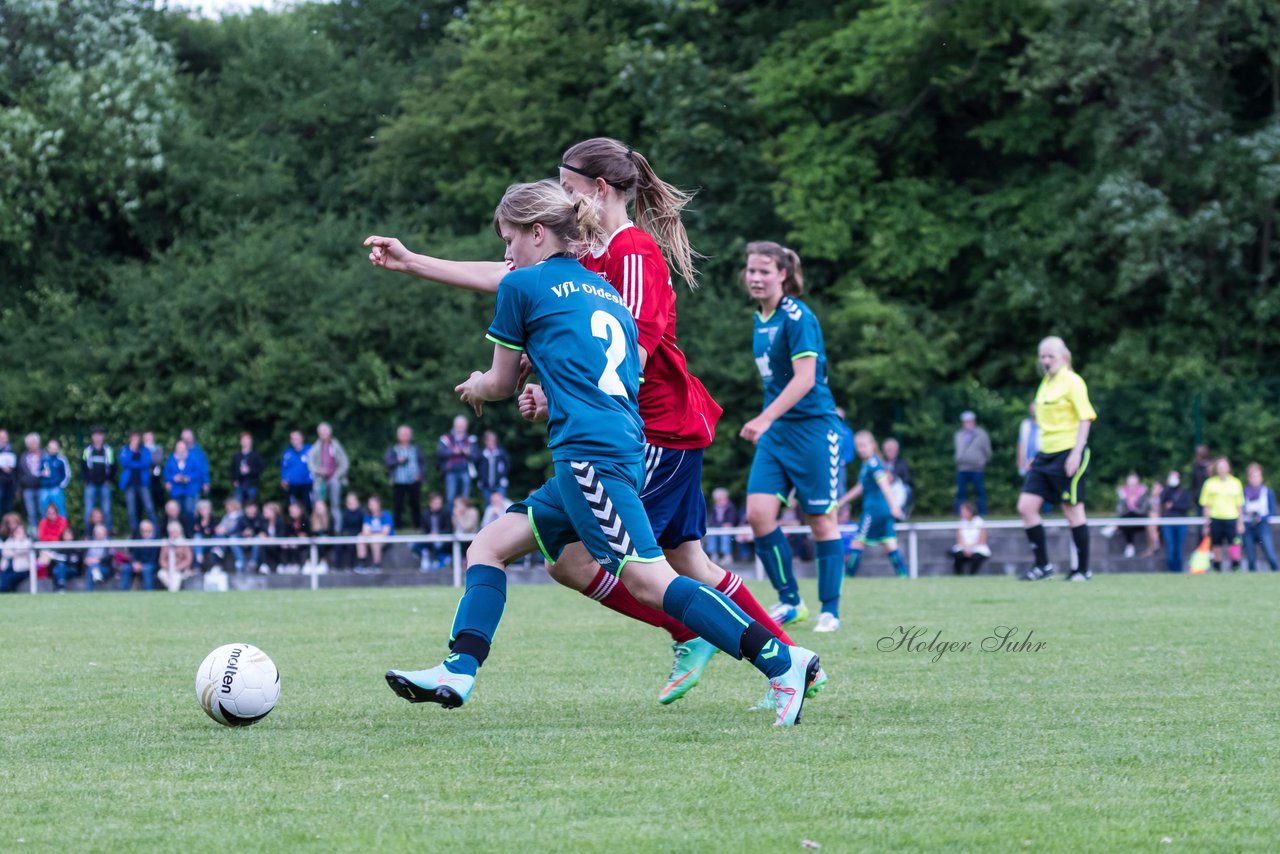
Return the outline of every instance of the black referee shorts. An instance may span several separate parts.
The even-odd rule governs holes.
[[[1038,453],[1034,458],[1023,485],[1022,492],[1040,496],[1047,502],[1075,505],[1084,503],[1086,476],[1091,457],[1090,449],[1086,446],[1082,453],[1079,469],[1073,476],[1066,475],[1065,466],[1070,450],[1050,454]]]

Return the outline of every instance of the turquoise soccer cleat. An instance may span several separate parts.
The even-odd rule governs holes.
[[[389,670],[385,677],[389,686],[396,694],[412,703],[431,702],[439,704],[448,709],[457,708],[467,701],[474,687],[475,676],[453,673],[442,664],[426,670],[412,671]]]
[[[791,659],[791,668],[780,676],[773,678],[770,684],[776,703],[775,711],[776,715],[774,726],[785,727],[800,723],[803,704],[808,687],[817,680],[820,667],[819,659],[817,654],[801,647],[792,647],[790,651]]]
[[[681,698],[698,683],[705,668],[718,649],[703,638],[694,638],[684,643],[673,643],[674,659],[669,680],[660,693],[658,699],[661,704],[669,704]]]
[[[810,615],[809,610],[803,600],[794,606],[780,601],[769,609],[768,614],[781,628],[792,624],[807,621]]]
[[[823,668],[819,666],[816,673],[808,684],[805,693],[805,699],[811,699],[823,690],[828,681],[828,676]],[[766,691],[766,695],[752,707],[752,711],[776,710],[776,699],[772,684]]]

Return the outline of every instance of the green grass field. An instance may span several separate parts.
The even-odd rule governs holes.
[[[654,700],[670,662],[663,636],[552,586],[513,586],[506,618],[469,706],[456,711],[402,702],[386,688],[382,674],[389,666],[426,666],[439,660],[457,597],[450,589],[15,596],[0,599],[5,633],[0,851],[276,850],[797,851],[810,839],[827,851],[910,850],[1002,851],[1274,850],[1280,841],[1280,680],[1277,676],[1280,575],[1224,577],[1111,576],[1086,584],[1021,584],[1005,579],[858,580],[845,586],[845,630],[830,636],[799,627],[796,638],[819,650],[833,682],[806,707],[802,726],[781,732],[750,706],[763,695],[764,680],[749,666],[718,655],[700,686],[670,708]],[[209,649],[235,640],[264,647],[282,671],[282,698],[270,718],[248,729],[224,729],[206,718],[194,698],[194,670]],[[942,655],[876,647],[901,625],[975,646]],[[1045,644],[1039,652],[980,652],[976,646],[1002,624]]]

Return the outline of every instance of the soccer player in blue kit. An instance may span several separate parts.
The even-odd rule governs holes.
[[[849,575],[856,575],[866,544],[882,544],[898,577],[908,577],[909,570],[897,546],[895,520],[903,518],[903,513],[889,488],[892,478],[880,459],[880,450],[872,433],[863,429],[854,435],[857,456],[863,460],[856,485],[838,500],[841,505],[862,497],[862,512],[858,529],[853,537],[853,548],[845,568]],[[836,629],[839,626],[837,613]]]
[[[466,589],[455,616],[448,655],[441,665],[418,671],[391,670],[385,675],[391,690],[411,702],[434,702],[454,709],[468,700],[506,605],[506,566],[536,549],[553,563],[568,544],[580,541],[600,565],[614,572],[640,602],[665,611],[729,655],[750,661],[768,678],[775,701],[775,726],[799,723],[806,687],[818,676],[819,657],[810,650],[783,644],[721,593],[700,582],[676,574],[664,558],[638,496],[644,473],[644,436],[637,403],[640,381],[636,323],[616,291],[575,259],[583,245],[600,245],[605,239],[594,199],[570,200],[558,183],[546,181],[511,186],[494,214],[494,227],[507,246],[506,259],[516,268],[502,280],[488,337],[496,344],[490,370],[475,373],[455,389],[479,414],[484,402],[512,397],[518,387],[521,353],[528,354],[547,397],[549,442],[555,477],[480,533],[469,548]]]
[[[747,520],[753,531],[756,552],[781,600],[769,613],[782,626],[805,620],[809,616],[792,570],[790,548],[778,523],[779,511],[794,488],[815,541],[819,594],[823,605],[816,631],[838,630],[838,601],[843,581],[843,550],[836,519],[839,471],[841,464],[841,424],[827,380],[827,362],[821,326],[812,311],[795,297],[804,292],[800,260],[794,251],[770,241],[748,243],[743,278],[749,294],[760,305],[754,322],[753,352],[764,386],[764,410],[744,425],[739,436],[757,444],[747,485]]]

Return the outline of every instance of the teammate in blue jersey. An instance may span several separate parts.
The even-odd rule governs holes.
[[[819,597],[824,604],[815,631],[838,630],[838,602],[843,579],[843,551],[836,520],[839,470],[841,466],[841,424],[827,380],[827,361],[821,328],[813,312],[795,297],[804,292],[801,262],[795,251],[765,240],[747,244],[744,283],[760,309],[755,315],[753,351],[764,385],[764,410],[741,429],[741,437],[757,444],[747,486],[747,520],[754,533],[755,549],[780,599],[769,613],[781,626],[808,619],[808,610],[799,594],[788,543],[777,522],[781,508],[794,488],[816,545]]]
[[[749,660],[768,677],[776,705],[775,726],[799,723],[806,687],[818,677],[819,659],[812,651],[784,644],[714,588],[675,573],[662,554],[638,495],[644,474],[644,436],[637,402],[640,379],[636,324],[618,293],[575,259],[582,249],[604,241],[596,204],[590,197],[572,202],[557,183],[545,181],[511,186],[494,214],[494,227],[507,246],[506,259],[515,269],[502,280],[488,337],[495,343],[492,365],[487,372],[475,372],[454,390],[481,415],[483,403],[513,396],[518,386],[523,352],[540,376],[547,404],[554,477],[499,520],[484,528],[469,547],[466,589],[455,616],[447,659],[433,668],[414,671],[389,670],[385,678],[394,692],[411,702],[432,702],[455,709],[470,697],[478,668],[485,660],[506,604],[506,566],[536,549],[554,563],[567,545],[580,541],[597,562],[612,571],[639,601],[669,614],[729,655]]]
[[[892,476],[881,462],[879,448],[872,433],[864,430],[856,433],[854,439],[856,453],[863,461],[857,483],[838,501],[842,505],[862,497],[862,511],[859,526],[853,540],[853,549],[847,563],[846,570],[850,576],[856,574],[866,544],[882,544],[895,571],[901,577],[907,577],[908,570],[897,545],[895,520],[903,518],[903,512],[891,491]]]

